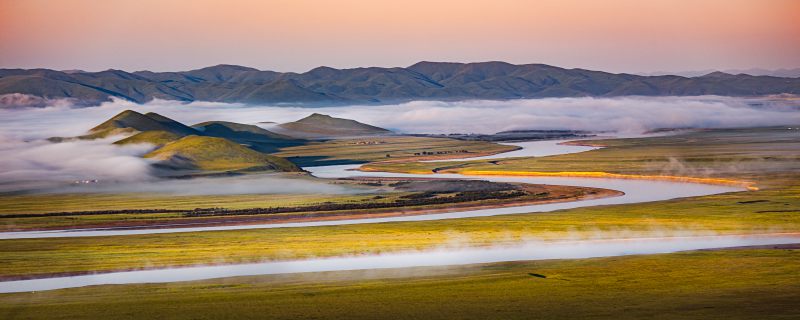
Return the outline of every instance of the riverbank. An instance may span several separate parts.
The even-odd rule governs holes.
[[[320,319],[375,319],[390,314],[397,318],[460,319],[552,319],[613,317],[619,319],[661,318],[668,319],[724,319],[797,318],[796,302],[800,296],[800,250],[748,249],[685,252],[666,254],[573,260],[507,262],[453,267],[433,267],[241,277],[177,283],[98,286],[32,293],[0,294],[0,318],[93,319],[131,319],[154,318],[187,319],[214,319],[230,317],[233,309],[237,318],[258,318],[268,314],[273,319],[315,318]]]
[[[551,185],[538,185],[520,184],[522,190],[528,194],[506,199],[489,199],[477,201],[457,202],[435,205],[391,207],[389,202],[386,208],[364,209],[353,209],[330,211],[301,210],[296,212],[267,214],[237,214],[210,216],[169,218],[191,210],[178,211],[171,213],[140,214],[137,219],[121,219],[115,221],[93,222],[89,217],[86,222],[67,228],[60,226],[40,227],[28,225],[24,228],[14,228],[12,223],[20,223],[23,219],[18,217],[0,219],[7,222],[3,232],[27,232],[60,230],[64,231],[94,229],[110,230],[125,229],[155,229],[210,226],[231,226],[270,223],[274,224],[380,218],[455,212],[467,210],[481,210],[558,203],[615,197],[624,195],[622,191],[598,188]],[[31,214],[28,219],[39,219],[43,218]],[[80,212],[74,212],[73,217],[81,217]],[[126,218],[131,215],[124,212],[119,212]],[[382,179],[384,181],[405,181],[401,180]],[[370,198],[366,198],[357,203],[362,203]],[[247,211],[247,208],[242,208],[237,211]],[[148,216],[157,216],[147,221]],[[387,197],[379,194],[381,200]],[[60,216],[70,218],[69,214]]]

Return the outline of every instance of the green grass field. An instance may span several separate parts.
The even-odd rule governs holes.
[[[447,171],[458,172],[469,170],[523,172],[564,172],[599,171],[622,174],[671,175],[697,177],[714,177],[752,180],[763,186],[792,184],[793,177],[785,177],[786,173],[800,173],[800,130],[788,130],[784,127],[767,128],[710,130],[671,136],[625,139],[591,140],[591,144],[606,145],[608,148],[579,153],[537,158],[515,158],[501,161],[495,164],[487,161],[462,161],[430,163],[415,162],[403,163],[381,163],[364,165],[371,170],[401,172],[430,172],[435,168],[456,167]]]
[[[327,203],[360,203],[365,201],[378,202],[391,202],[408,193],[393,192],[391,193],[381,193],[381,199],[375,199],[375,193],[349,195],[301,194],[269,194],[189,196],[142,194],[56,194],[4,196],[0,197],[0,230],[10,230],[52,227],[79,227],[89,224],[111,223],[115,222],[172,220],[184,218],[183,213],[169,213],[81,215],[49,217],[21,218],[2,218],[3,215],[14,214],[31,214],[53,212],[68,212],[93,210],[175,209],[188,211],[197,208],[210,208],[221,207],[233,209],[303,206]]]
[[[112,285],[32,293],[0,294],[0,317],[4,319],[150,319],[343,319],[565,319],[588,318],[641,319],[791,319],[800,317],[797,301],[800,297],[800,250],[757,250],[747,249],[573,260],[500,263],[449,268],[424,268],[337,272],[301,275],[243,277],[180,283],[133,285]],[[529,273],[543,274],[548,278],[532,277]]]
[[[185,196],[160,194],[42,194],[7,196],[0,197],[0,231],[17,231],[46,228],[78,228],[120,226],[140,226],[157,223],[193,223],[220,224],[219,219],[226,219],[229,224],[241,220],[266,219],[303,219],[355,214],[407,214],[412,210],[448,210],[458,207],[492,206],[558,200],[567,201],[572,197],[599,195],[614,195],[614,191],[564,186],[523,185],[518,186],[479,181],[417,181],[399,184],[394,180],[324,180],[300,176],[295,178],[313,182],[334,184],[350,187],[358,194],[256,194]],[[220,212],[209,214],[209,208],[223,208],[227,210],[262,208],[282,208],[286,211],[256,214]],[[510,188],[519,188],[517,196],[503,197],[504,192],[489,191]],[[198,213],[186,214],[198,208],[206,209],[203,215]],[[153,212],[152,210],[181,210],[184,212]],[[135,212],[135,210],[151,210],[147,212]],[[463,196],[460,191],[469,191]],[[473,196],[485,196],[479,199]]]
[[[388,315],[407,318],[504,318],[683,318],[708,319],[798,318],[796,302],[800,295],[800,256],[796,250],[730,250],[579,260],[506,263],[445,269],[420,269],[362,273],[350,272],[317,274],[310,277],[289,275],[234,278],[185,283],[94,287],[25,294],[0,295],[0,309],[10,318],[106,318],[163,317],[176,318],[384,318]],[[531,159],[504,160],[497,165],[471,161],[466,167],[490,168],[502,171],[604,171],[629,174],[682,174],[699,177],[719,177],[754,180],[762,190],[635,204],[582,208],[543,213],[432,221],[303,228],[250,230],[108,237],[0,240],[0,276],[7,277],[218,263],[256,262],[265,260],[387,252],[452,245],[510,244],[529,239],[564,239],[630,236],[701,234],[742,234],[800,231],[800,169],[797,162],[800,151],[797,133],[770,128],[707,131],[668,137],[601,141],[610,148],[577,154]],[[442,163],[379,165],[398,171],[446,165]],[[528,276],[528,272],[548,275],[547,280]]]
[[[38,275],[51,273],[95,271],[205,263],[233,263],[277,259],[383,252],[399,250],[429,248],[455,242],[466,245],[485,245],[493,243],[511,243],[529,238],[556,239],[580,237],[615,236],[602,231],[622,231],[634,235],[656,232],[711,232],[727,234],[759,233],[777,231],[800,231],[800,174],[786,165],[782,157],[777,162],[781,171],[767,172],[758,178],[759,184],[770,186],[761,190],[649,203],[583,208],[553,212],[437,221],[355,225],[309,228],[272,229],[87,238],[10,240],[0,240],[0,276]],[[776,149],[792,150],[796,142],[790,139],[777,140],[772,129],[764,130],[746,130],[749,143],[736,145],[738,135],[726,136],[741,130],[729,130],[695,133],[697,146],[685,141],[683,136],[652,138],[668,144],[671,139],[680,141],[681,154],[702,153],[712,163],[722,166],[733,150],[741,157],[763,157],[765,150]],[[634,151],[648,157],[663,146],[632,140],[637,146],[615,146],[602,150],[607,160],[582,161],[585,165],[594,164],[601,166],[613,161],[615,151],[622,157],[631,157]],[[732,143],[727,149],[708,148],[702,135],[721,136]],[[580,154],[548,157],[548,161],[557,162],[562,157],[596,157],[596,150]],[[726,140],[714,141],[724,145]],[[630,166],[638,164],[630,160]],[[516,161],[538,161],[521,159]]]
[[[495,243],[513,243],[526,239],[563,239],[649,235],[653,233],[664,234],[702,233],[741,234],[786,231],[800,231],[800,199],[797,195],[800,188],[788,190],[779,189],[718,195],[639,204],[583,208],[543,213],[432,221],[301,228],[269,229],[143,235],[112,237],[0,240],[0,276],[17,276],[67,272],[106,271],[133,268],[157,267],[206,263],[235,263],[261,261],[267,259],[288,259],[308,257],[387,252],[400,250],[429,248],[456,243],[460,245],[487,245]]]
[[[416,158],[458,156],[465,157],[499,153],[514,150],[516,147],[481,141],[467,141],[452,139],[402,136],[394,137],[378,137],[358,139],[341,139],[318,142],[312,142],[307,145],[284,148],[274,155],[289,158],[302,166],[312,164],[318,165],[344,163],[357,163],[403,159],[412,160]],[[423,152],[430,152],[435,154],[426,156],[420,155],[414,155]]]

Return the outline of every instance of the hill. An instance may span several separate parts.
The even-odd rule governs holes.
[[[660,75],[650,76],[611,73],[581,69],[568,69],[542,64],[527,64],[517,65],[495,61],[475,63],[421,62],[405,68],[380,68],[376,67],[345,69],[319,67],[304,73],[283,73],[230,65],[221,65],[183,72],[165,72],[108,70],[99,72],[65,72],[46,69],[0,69],[0,94],[24,94],[45,99],[70,98],[86,103],[98,103],[114,97],[141,103],[156,99],[187,101],[209,101],[263,104],[299,103],[303,104],[382,103],[424,99],[447,100],[474,99],[514,99],[523,98],[642,95],[646,96],[691,95],[754,96],[777,94],[800,94],[800,78],[735,74],[725,77]]]
[[[294,140],[294,138],[286,135],[276,133],[257,126],[223,121],[206,121],[208,122],[199,123],[191,126],[196,130],[200,132],[204,135],[225,138],[236,141],[261,141],[284,140]]]
[[[114,142],[114,144],[121,145],[147,143],[155,145],[159,147],[164,145],[173,141],[179,140],[181,136],[170,132],[157,130],[158,131],[144,131],[118,141]]]
[[[301,172],[299,168],[284,158],[264,154],[250,149],[239,144],[223,138],[190,135],[169,143],[145,155],[146,158],[150,158],[160,161],[159,166],[173,169],[219,171],[246,170],[293,172]]]
[[[181,123],[152,112],[144,114],[131,110],[125,110],[119,114],[91,129],[87,135],[80,138],[100,138],[121,133],[130,133],[150,131],[164,131],[175,135],[182,136],[197,134],[197,131]]]
[[[73,138],[51,138],[52,143],[70,139],[89,139],[100,138],[122,133],[131,135],[113,143],[119,145],[145,143],[154,144],[157,148],[144,156],[158,160],[157,166],[168,169],[221,171],[244,170],[294,172],[303,171],[287,160],[276,156],[267,155],[263,152],[273,152],[281,147],[299,144],[301,140],[271,132],[256,126],[220,121],[210,121],[195,125],[196,129],[155,113],[142,114],[131,110],[126,110],[90,130],[89,134]]]
[[[354,120],[337,118],[317,113],[313,113],[312,115],[294,122],[285,123],[275,127],[280,132],[294,137],[311,138],[336,137],[385,135],[391,133],[391,131],[381,128],[359,122]]]
[[[249,146],[250,148],[260,152],[269,153],[276,152],[279,148],[294,146],[302,144],[303,140],[285,135],[276,133],[257,126],[223,121],[209,121],[193,125],[192,127],[205,136],[225,138]]]

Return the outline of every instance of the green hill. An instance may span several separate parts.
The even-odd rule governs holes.
[[[261,153],[224,138],[190,135],[167,144],[160,148],[145,155],[145,157],[159,160],[161,166],[176,169],[222,171],[244,170],[244,169],[264,171],[299,172],[299,168],[286,159]]]
[[[118,141],[114,142],[114,144],[121,145],[134,144],[147,143],[155,145],[160,147],[166,144],[180,139],[181,136],[170,132],[158,130],[156,131],[148,131],[140,132],[134,135]]]
[[[163,131],[182,136],[198,134],[196,130],[173,120],[155,113],[142,114],[132,110],[125,110],[119,114],[91,129],[87,135],[80,138],[101,138],[120,133],[126,133],[150,131]]]
[[[296,137],[307,138],[337,137],[354,136],[366,136],[390,134],[391,131],[381,128],[359,122],[354,120],[337,118],[317,113],[313,114],[300,120],[279,125],[281,133]]]
[[[295,138],[285,135],[276,133],[257,126],[223,121],[206,121],[208,122],[199,123],[192,126],[196,130],[207,136],[220,137],[236,141],[242,140],[245,141],[259,141],[282,140],[294,140]]]
[[[257,126],[223,121],[208,121],[191,126],[205,136],[225,138],[243,144],[257,151],[265,153],[272,153],[276,152],[281,148],[295,146],[303,144],[303,140],[280,134],[267,130]]]

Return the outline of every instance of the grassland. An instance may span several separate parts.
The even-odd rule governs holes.
[[[393,201],[406,193],[383,194],[384,199],[374,200],[375,194],[351,195],[293,194],[206,195],[190,196],[147,194],[60,194],[14,195],[0,196],[0,216],[12,214],[32,214],[52,212],[72,212],[89,210],[132,210],[160,208],[164,209],[189,210],[197,208],[220,208],[239,209],[312,205],[326,203],[356,203],[364,201]],[[90,224],[103,224],[129,221],[155,221],[184,218],[182,213],[157,213],[153,214],[120,214],[31,218],[0,218],[0,229],[11,230],[38,228],[69,227],[80,227]]]
[[[137,209],[175,209],[186,210],[216,207],[231,209],[259,208],[285,206],[315,205],[327,202],[335,203],[392,202],[407,193],[380,194],[382,199],[375,199],[374,190],[364,189],[367,194],[350,196],[309,194],[305,195],[243,195],[221,196],[175,196],[151,194],[88,194],[0,195],[0,215],[76,211],[91,211]],[[193,169],[216,170],[233,170],[269,166],[284,170],[296,170],[295,166],[283,159],[253,151],[232,142],[212,137],[189,136],[170,143],[168,140],[179,137],[164,131],[146,131],[119,142],[136,143],[143,139],[151,143],[165,143],[165,146],[147,155],[165,161],[162,165]],[[453,139],[404,137],[382,137],[379,144],[364,144],[372,139],[333,140],[322,142],[314,142],[305,146],[286,148],[293,156],[319,154],[323,156],[310,157],[313,162],[329,156],[345,162],[358,162],[379,159],[384,160],[388,151],[400,158],[408,157],[421,158],[412,154],[415,150],[446,153],[466,150],[478,154],[495,153],[509,150],[513,147],[483,142],[467,142]],[[63,227],[75,227],[91,224],[103,224],[129,221],[153,221],[181,218],[179,213],[129,214],[12,219],[0,219],[0,230]],[[255,129],[244,126],[221,123],[235,129]],[[205,123],[206,126],[221,125],[217,123]]]
[[[400,160],[414,160],[428,158],[444,158],[456,156],[465,157],[478,156],[492,154],[514,150],[516,147],[480,141],[465,141],[453,139],[403,136],[404,137],[376,137],[356,139],[341,139],[307,143],[306,145],[284,148],[274,155],[291,159],[302,166],[312,164],[360,163],[373,161]],[[432,155],[422,155],[423,151],[433,153]]]
[[[0,317],[7,319],[110,319],[168,318],[173,319],[343,319],[541,319],[609,318],[620,319],[790,319],[800,317],[796,304],[800,296],[800,250],[746,249],[742,250],[702,251],[655,255],[558,261],[515,262],[448,268],[419,268],[398,270],[333,272],[317,274],[244,277],[181,283],[89,287],[43,292],[0,295]],[[529,273],[544,274],[547,278],[532,277]]]
[[[56,273],[104,271],[212,263],[235,263],[323,256],[375,253],[412,249],[422,249],[451,244],[480,246],[501,243],[509,244],[532,238],[542,239],[605,238],[659,234],[746,234],[772,232],[795,232],[800,230],[800,186],[787,190],[764,190],[753,192],[735,193],[648,203],[584,208],[542,213],[418,222],[332,226],[307,228],[260,229],[229,231],[161,234],[111,237],[0,240],[0,277],[37,276]]]
[[[283,158],[265,154],[252,150],[241,145],[223,138],[209,137],[191,135],[169,143],[158,149],[148,153],[144,157],[162,161],[164,165],[188,169],[197,169],[209,171],[225,171],[258,168],[265,170],[291,172],[300,170],[297,166]]]
[[[393,163],[373,163],[363,166],[366,170],[399,172],[430,173],[436,168],[441,172],[467,172],[473,171],[504,173],[538,173],[605,172],[618,174],[683,176],[703,178],[714,177],[754,181],[762,186],[783,185],[792,182],[785,177],[786,172],[800,173],[800,131],[780,127],[768,128],[713,130],[694,132],[673,136],[628,139],[586,140],[586,144],[607,146],[608,148],[579,153],[537,158],[513,158],[497,162],[481,161],[462,161],[430,163],[419,162]]]
[[[615,318],[709,319],[800,318],[795,302],[800,296],[800,251],[749,249],[561,261],[515,262],[441,269],[435,268],[233,278],[183,283],[92,287],[33,293],[0,295],[0,316],[6,318],[276,318],[452,318],[553,319],[598,317]],[[536,239],[600,238],[696,234],[744,234],[800,231],[800,176],[797,132],[772,128],[710,131],[670,137],[599,141],[609,148],[584,153],[533,159],[511,159],[492,164],[483,161],[421,164],[387,163],[369,165],[398,171],[467,164],[449,170],[473,169],[505,171],[601,171],[625,174],[663,174],[755,180],[761,190],[647,203],[583,208],[552,212],[449,220],[302,228],[249,230],[107,237],[0,240],[0,275],[4,278],[201,264],[251,262],[266,260],[385,252],[451,245],[486,245]],[[546,279],[529,276],[529,272],[547,275]]]
[[[691,134],[695,137],[688,141],[684,136],[651,138],[662,143],[649,143],[645,140],[633,140],[630,146],[623,145],[626,140],[612,141],[621,144],[602,150],[544,158],[550,163],[570,162],[561,158],[580,159],[584,157],[595,160],[581,160],[583,171],[613,165],[615,151],[622,160],[639,155],[646,164],[655,161],[658,150],[666,148],[662,144],[671,144],[681,162],[690,154],[702,155],[703,161],[688,161],[698,166],[704,162],[721,169],[736,164],[746,169],[740,159],[759,158],[756,169],[728,172],[737,177],[756,179],[764,188],[758,191],[732,193],[649,203],[583,208],[555,212],[421,222],[413,222],[290,229],[273,229],[89,238],[12,240],[0,240],[0,275],[6,277],[39,275],[52,273],[98,271],[204,263],[231,263],[348,254],[375,253],[395,250],[428,248],[455,242],[466,245],[485,245],[495,243],[510,243],[530,238],[555,239],[648,235],[654,232],[670,234],[695,233],[741,234],[800,230],[800,174],[787,159],[796,156],[797,140],[783,139],[783,131],[765,130],[744,130],[748,143],[735,143],[741,139],[741,130],[728,130]],[[722,146],[730,142],[726,148],[711,148],[706,144],[707,136],[720,137],[715,143]],[[628,166],[648,167],[635,160],[625,160]],[[670,138],[683,142],[672,145]],[[535,162],[540,160],[510,160]]]
[[[272,223],[326,219],[345,219],[392,216],[452,211],[462,208],[484,208],[550,202],[572,201],[583,198],[617,196],[618,192],[612,190],[569,186],[510,184],[464,180],[418,180],[408,181],[388,179],[344,179],[324,182],[351,187],[356,194],[329,195],[321,194],[257,194],[186,196],[158,194],[41,194],[0,196],[0,230],[9,231],[62,228],[141,227],[156,224],[205,224]],[[318,181],[307,177],[297,176],[298,179]]]

